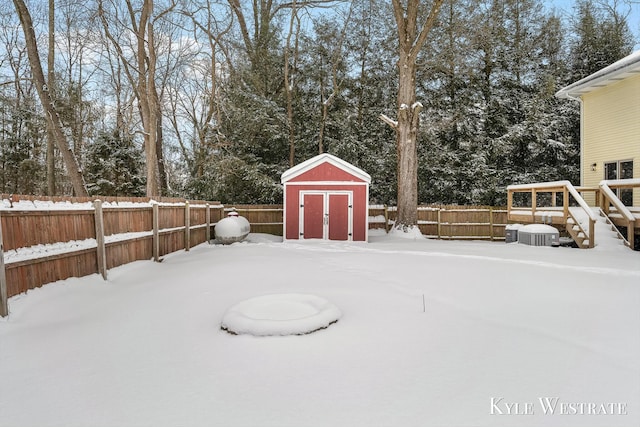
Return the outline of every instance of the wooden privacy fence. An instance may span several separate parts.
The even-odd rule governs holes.
[[[429,205],[418,206],[418,222],[421,233],[430,238],[453,239],[504,240],[505,230],[507,223],[507,209],[485,206]],[[234,209],[241,215],[247,218],[251,225],[251,231],[278,235],[282,235],[283,229],[283,205],[228,205],[223,209],[228,212]],[[383,228],[388,232],[395,222],[397,210],[395,206],[377,205],[369,205],[369,229],[379,229]]]
[[[226,205],[224,209],[225,215],[229,212],[233,210],[237,211],[239,215],[244,216],[249,221],[251,228],[251,232],[256,233],[264,233],[282,236],[283,232],[283,205]]]
[[[37,207],[26,209],[17,204],[11,208],[0,211],[0,282],[4,304],[0,304],[0,315],[5,315],[7,298],[53,281],[99,273],[106,277],[107,269],[138,260],[159,259],[166,254],[180,250],[185,250],[211,239],[211,226],[224,216],[223,206],[216,202],[193,202],[176,199],[162,199],[156,202],[145,199],[121,199],[109,198],[110,202],[96,201],[88,202],[83,199],[73,199],[73,203]]]
[[[460,240],[505,240],[505,228],[507,224],[507,208],[502,208],[486,206],[431,205],[420,205],[418,209],[418,226],[422,234],[429,238]],[[369,209],[369,229],[384,228],[387,232],[395,223],[397,211],[396,206],[376,205],[371,205]]]
[[[54,281],[100,273],[106,278],[107,270],[133,261],[155,259],[182,249],[187,250],[212,238],[211,227],[233,209],[249,220],[252,232],[282,235],[283,221],[283,205],[222,205],[218,202],[191,201],[165,198],[153,201],[147,198],[104,198],[100,201],[87,198],[47,198],[46,203],[34,201],[41,198],[20,196],[22,202],[12,201],[11,206],[0,211],[0,316],[7,316],[7,298]],[[418,222],[421,233],[430,238],[504,240],[507,211],[500,207],[427,205],[418,207]],[[372,204],[369,208],[369,228],[390,230],[396,219],[396,207]],[[26,198],[42,205],[22,207]],[[4,202],[11,200],[8,195],[1,195]]]

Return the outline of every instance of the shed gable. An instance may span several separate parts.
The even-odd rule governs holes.
[[[354,182],[365,182],[363,180],[329,162],[323,162],[316,166],[290,179],[288,182],[306,182],[329,181]]]
[[[290,181],[300,182],[319,181],[331,181],[358,182],[371,183],[371,177],[367,173],[345,161],[332,155],[327,153],[323,153],[297,165],[284,172],[281,177],[281,182],[284,184]]]

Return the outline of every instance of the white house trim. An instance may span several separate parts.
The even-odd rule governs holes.
[[[640,74],[640,50],[624,58],[562,89],[555,94],[556,97],[563,99],[571,99],[579,97],[587,93],[609,85],[613,82],[623,80],[633,75]]]

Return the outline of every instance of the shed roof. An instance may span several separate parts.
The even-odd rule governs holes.
[[[559,98],[574,98],[579,97],[587,93],[606,86],[629,77],[640,74],[640,50],[580,80],[558,91],[555,96]]]
[[[281,179],[281,183],[284,183],[324,163],[328,163],[333,165],[362,180],[368,183],[371,183],[371,176],[362,170],[351,164],[333,155],[327,153],[323,153],[305,161],[289,169],[282,174]]]

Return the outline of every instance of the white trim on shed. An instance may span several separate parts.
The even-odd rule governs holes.
[[[336,206],[342,203],[336,199],[337,205],[333,205],[331,199],[337,195],[348,195],[347,205],[348,209],[347,220],[347,241],[368,241],[368,216],[370,175],[357,167],[337,157],[327,153],[323,153],[301,163],[284,172],[280,178],[284,188],[283,233],[284,241],[305,239],[305,224],[304,196],[318,194],[323,196],[323,212],[318,221],[325,221],[323,228],[323,239],[330,238],[332,218],[339,218],[332,224],[342,224],[342,216],[331,213],[331,206]],[[317,220],[314,215],[314,224],[318,224]],[[323,165],[329,165],[329,168],[324,168]]]
[[[371,183],[371,176],[362,170],[347,162],[337,157],[327,153],[323,153],[305,161],[289,169],[282,174],[281,179],[281,183],[285,183],[311,169],[325,162],[333,165],[349,173],[357,178],[361,179],[367,183]]]

